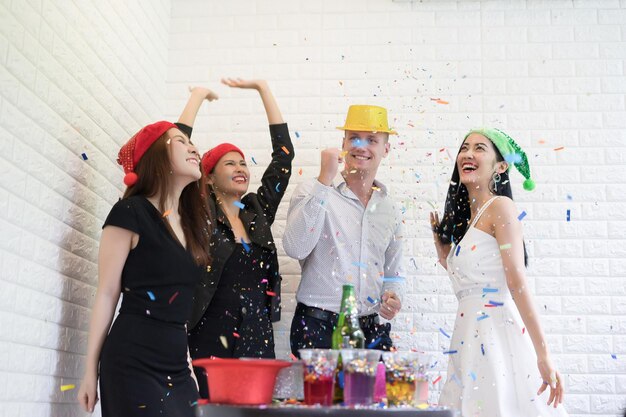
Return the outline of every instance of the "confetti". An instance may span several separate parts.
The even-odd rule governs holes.
[[[372,298],[373,297],[368,296],[367,299],[371,304],[376,304],[377,302],[377,300]]]
[[[267,279],[263,279],[262,278],[261,283],[268,283],[268,280]]]
[[[221,342],[225,349],[228,349],[228,342],[226,337],[222,335],[219,338]]]
[[[500,250],[504,250],[509,249],[512,247],[511,243],[506,243],[508,244],[504,244],[499,246]]]
[[[444,355],[449,354],[455,354],[459,352],[456,350],[447,350],[449,351],[444,351],[443,353]]]
[[[433,380],[432,384],[434,385],[438,383],[442,378],[440,374],[435,380]]]
[[[449,104],[449,102],[444,100],[438,99],[440,100],[436,100],[436,103],[445,105]]]
[[[300,135],[298,131],[295,131],[296,138],[300,138]]]
[[[567,199],[571,201],[573,198],[572,196],[568,194],[566,197]]]
[[[569,222],[570,222],[571,218],[571,213],[570,209],[567,209],[566,216],[566,221]]]
[[[458,256],[459,252],[460,252],[461,246],[459,245],[456,247],[455,256]]]
[[[240,336],[237,332],[233,332],[233,337],[238,338],[240,338]]]
[[[554,151],[559,151],[564,149],[564,147],[562,146],[560,147],[554,148]]]
[[[254,157],[251,157],[252,162],[256,165],[258,165]]]
[[[439,328],[440,333],[442,333],[445,337],[450,338],[451,338],[450,335],[445,332],[446,331],[441,328]]]
[[[241,209],[244,209],[245,207],[245,205],[239,201],[234,201],[233,204],[234,205]]]
[[[169,209],[165,211],[162,216],[164,218],[170,215],[172,211],[170,210],[172,209]]]
[[[88,158],[86,154],[87,153],[82,153],[81,156],[83,160],[88,160]]]
[[[275,190],[278,194],[280,191],[280,183],[281,182],[277,183],[275,187]]]
[[[483,357],[485,354],[484,344],[482,344],[481,342],[481,350]]]
[[[367,346],[367,349],[372,349],[378,345],[382,339],[382,337],[379,337]]]
[[[524,218],[526,217],[527,213],[524,211],[522,211],[518,217],[519,222],[520,221]]]
[[[483,287],[483,292],[486,293],[494,293],[499,292],[499,289],[497,288],[491,288],[485,287],[484,289]]]
[[[290,153],[288,149],[284,146],[281,147],[281,148],[285,154],[289,155]]]
[[[422,403],[418,405],[417,404],[417,408],[423,410],[427,409],[428,407],[429,409],[429,405],[426,403]]]
[[[473,251],[478,247],[475,245],[473,245],[471,248],[472,252]]]
[[[494,300],[489,300],[489,304],[493,306],[503,306],[504,304],[503,302],[493,301]]]
[[[367,268],[367,265],[364,263],[356,262],[356,261],[351,264],[354,266],[363,268]]]
[[[178,295],[179,293],[178,291],[174,293],[170,298],[168,304],[172,304],[172,303]]]
[[[405,281],[405,277],[383,277],[382,280],[384,282],[403,282]]]
[[[289,354],[291,360],[296,361],[298,361],[298,358],[292,353]]]
[[[473,381],[476,381],[477,378],[475,373],[472,371],[471,370],[469,374]]]
[[[250,246],[244,241],[243,236],[240,241],[243,246],[246,253],[249,253],[250,251]]]
[[[490,317],[488,316],[490,315],[484,314],[482,315],[478,317],[477,316],[477,321],[479,321],[483,320]]]
[[[269,296],[276,296],[276,293],[272,291],[266,291],[266,294]]]
[[[613,359],[617,359],[617,355],[615,354],[611,354],[611,356]]]
[[[301,167],[298,172],[300,176],[301,174],[302,176],[303,170]]]
[[[151,301],[155,301],[155,299],[156,299],[154,295],[151,291],[147,291],[147,293]]]
[[[138,408],[143,409],[147,407],[146,405],[139,405]]]
[[[526,327],[522,328],[522,334],[526,333],[525,332],[525,328]]]
[[[70,390],[75,389],[75,385],[73,384],[65,384],[67,385],[62,385],[60,386],[60,390],[63,392]]]

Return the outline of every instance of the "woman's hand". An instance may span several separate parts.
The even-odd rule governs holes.
[[[450,250],[450,246],[442,243],[439,236],[437,232],[440,224],[439,216],[437,212],[430,212],[430,220],[431,228],[433,235],[434,242],[437,253],[438,258],[438,262],[447,270],[447,262],[446,260]]]
[[[239,78],[222,78],[221,81],[224,84],[230,87],[236,88],[251,89],[260,90],[267,87],[267,82],[264,80],[246,80]]]
[[[97,376],[91,376],[85,375],[80,387],[77,395],[77,399],[82,408],[86,411],[92,413],[97,402],[98,402],[97,385]]]
[[[549,405],[553,403],[554,408],[555,408],[562,403],[564,394],[562,379],[560,374],[554,367],[549,357],[544,359],[538,359],[537,364],[543,381],[537,393],[538,396],[545,391],[548,386],[550,387],[550,394],[547,403]]]
[[[217,100],[219,98],[217,94],[211,90],[207,88],[203,87],[191,87],[190,85],[189,90],[191,94],[196,95],[202,96],[202,97],[210,102],[211,101]]]

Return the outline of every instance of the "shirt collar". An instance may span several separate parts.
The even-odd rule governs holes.
[[[331,185],[344,196],[359,200],[356,196],[348,186],[341,172],[338,172],[333,180]],[[374,179],[373,184],[375,188],[374,193],[381,193],[380,196],[383,197],[387,196],[388,191],[386,186],[376,179]]]

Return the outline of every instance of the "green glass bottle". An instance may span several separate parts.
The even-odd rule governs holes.
[[[353,284],[344,284],[341,305],[337,324],[332,335],[332,349],[360,349],[364,348],[365,336],[359,324],[357,303]],[[338,403],[343,402],[343,370],[342,361],[340,355],[337,365],[337,371],[335,377],[335,388],[333,402]]]

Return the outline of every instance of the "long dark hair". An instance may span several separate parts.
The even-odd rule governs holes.
[[[466,186],[460,182],[460,176],[455,158],[454,163],[454,167],[445,203],[443,216],[439,226],[436,231],[442,244],[458,244],[466,233],[471,215],[469,196]],[[500,179],[492,191],[495,195],[504,196],[513,199],[512,190],[510,183],[508,170],[500,175]],[[501,162],[505,160],[496,146],[492,144],[496,154],[496,161]],[[528,257],[524,241],[524,262],[527,267],[528,264]]]
[[[202,195],[201,184],[204,184],[202,179],[190,183],[182,191],[179,202],[179,211],[181,218],[181,223],[188,249],[198,266],[206,266],[210,264],[211,258],[207,249],[209,245],[209,227],[213,224],[211,216],[207,209],[205,199]],[[137,182],[132,186],[126,189],[123,198],[138,195],[149,197],[159,194],[158,210],[163,213],[166,209],[166,201],[170,184],[170,176],[171,165],[166,142],[168,138],[167,133],[158,138],[145,153],[135,168],[138,178]],[[176,239],[177,238],[166,216],[163,221],[171,235]]]

